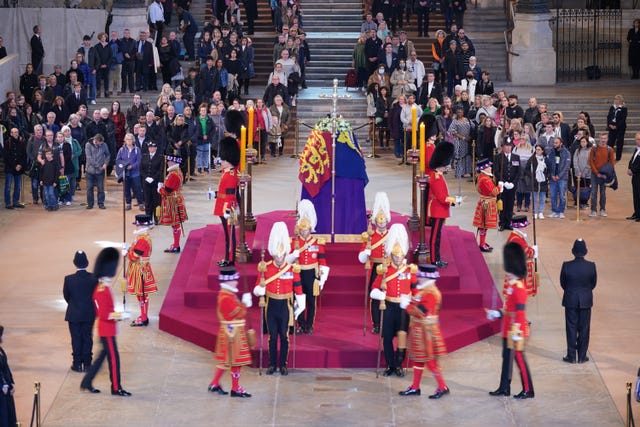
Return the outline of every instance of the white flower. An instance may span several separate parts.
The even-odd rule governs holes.
[[[317,121],[313,129],[324,132],[333,132],[334,120],[331,118],[324,118]],[[351,132],[352,128],[350,123],[341,117],[336,119],[337,133],[339,134],[343,132]]]

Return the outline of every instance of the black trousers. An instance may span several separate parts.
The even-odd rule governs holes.
[[[616,161],[620,161],[624,144],[624,136],[627,128],[620,128],[622,129],[609,130],[608,135],[608,145],[615,149]]]
[[[580,361],[585,359],[589,344],[590,328],[591,308],[571,308],[565,307],[565,318],[567,349],[567,357],[572,361]]]
[[[441,261],[440,249],[441,241],[441,236],[442,228],[445,222],[445,218],[430,218],[431,232],[429,242],[430,250],[431,262]]]
[[[157,184],[155,181],[150,184],[143,180],[143,195],[145,207],[145,213],[155,219],[158,219],[155,213],[156,207],[160,205],[160,196],[157,190]]]
[[[125,93],[128,87],[129,93],[134,93],[135,91],[134,71],[135,71],[135,60],[126,60],[122,63],[121,74],[121,93]]]
[[[105,359],[107,358],[109,369],[109,376],[111,383],[111,390],[116,391],[122,388],[121,386],[120,365],[119,354],[116,341],[115,336],[109,337],[100,337],[103,348],[85,376],[84,377],[81,383],[81,388],[89,388],[92,386],[92,382]]]
[[[384,355],[388,368],[396,368],[401,367],[402,357],[396,357],[396,353],[393,344],[393,340],[399,331],[408,331],[408,316],[405,310],[401,309],[399,303],[396,303],[387,301],[383,320],[382,329]]]
[[[379,307],[380,305],[380,301],[375,299],[370,299],[370,310],[372,322],[374,328],[380,328],[380,311]],[[369,295],[373,284],[377,276],[377,268],[381,263],[372,263],[371,273],[370,276],[368,289]]]
[[[83,364],[85,369],[88,369],[91,364],[92,358],[92,351],[93,341],[92,337],[93,321],[87,321],[83,322],[68,322],[69,329],[71,337],[73,365],[81,369]]]
[[[316,310],[316,298],[313,294],[313,289],[316,278],[315,269],[311,269],[309,270],[301,270],[300,273],[302,288],[306,302],[306,308],[300,315],[298,318],[298,322],[301,327],[305,329],[312,328],[314,323]]]
[[[269,366],[278,367],[286,367],[289,347],[289,310],[290,300],[268,299],[266,312],[267,328],[269,335]],[[280,354],[279,363],[277,363],[277,352],[278,338],[280,342]]]
[[[224,260],[229,261],[235,263],[235,256],[236,240],[235,225],[229,225],[229,220],[220,215],[220,219],[223,227],[225,238],[225,256]]]
[[[430,12],[428,7],[426,8],[420,8],[417,10],[418,26],[418,36],[426,36],[429,31],[429,18]]]
[[[508,348],[507,343],[507,338],[503,338],[502,363],[500,383],[499,389],[510,393],[510,387],[512,376],[513,362],[515,361],[519,369],[520,373],[523,390],[529,392],[534,392],[533,385],[528,365],[523,351],[516,351]]]
[[[516,191],[515,187],[511,189],[505,188],[499,198],[503,201],[503,210],[499,214],[499,225],[505,227],[510,227],[513,215],[514,204]]]
[[[633,202],[634,211],[633,214],[636,218],[640,218],[640,174],[634,174],[631,179],[632,188]]]

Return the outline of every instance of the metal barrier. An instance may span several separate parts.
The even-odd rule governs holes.
[[[40,395],[41,385],[38,381],[34,383],[34,399],[32,409],[31,419],[30,423],[30,427],[34,427],[34,421],[35,423],[35,427],[41,427],[41,399]]]

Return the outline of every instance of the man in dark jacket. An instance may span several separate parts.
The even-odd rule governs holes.
[[[145,213],[154,217],[156,225],[158,222],[158,217],[155,212],[156,208],[160,203],[160,196],[158,193],[158,183],[163,183],[163,177],[164,157],[159,153],[156,142],[150,142],[147,144],[148,152],[142,155],[140,170],[143,187],[143,193]]]
[[[136,41],[131,37],[129,29],[125,29],[122,40],[120,38],[120,47],[123,57],[121,71],[121,93],[124,94],[128,88],[129,93],[134,93],[135,89],[134,77],[136,54]]]
[[[92,348],[93,344],[92,333],[93,324],[95,319],[95,309],[93,304],[92,296],[98,281],[87,271],[88,261],[85,251],[76,251],[73,262],[77,269],[76,273],[64,277],[63,296],[68,305],[64,320],[68,322],[71,337],[73,362],[70,369],[77,372],[84,372],[88,370],[92,360]]]
[[[562,360],[568,363],[584,363],[589,360],[587,353],[589,342],[591,310],[593,303],[593,290],[596,286],[597,276],[595,263],[584,259],[587,249],[585,241],[577,238],[573,245],[572,252],[575,257],[572,261],[564,262],[561,269],[560,282],[564,292],[562,304],[565,308],[565,316],[567,347],[567,354]]]
[[[267,107],[271,107],[274,103],[274,98],[279,94],[288,106],[289,100],[288,96],[287,89],[280,81],[279,76],[275,75],[272,78],[272,82],[267,87],[263,96],[263,101]]]
[[[509,141],[504,143],[501,150],[502,151],[495,156],[493,164],[493,171],[496,184],[503,187],[503,192],[499,195],[504,207],[499,213],[499,232],[505,229],[512,230],[511,226],[516,189],[516,185],[520,177],[520,158],[517,154],[512,154],[513,143]]]
[[[33,66],[34,74],[38,75],[42,74],[43,70],[43,59],[45,55],[43,44],[41,38],[41,27],[37,25],[33,27],[33,35],[30,41],[31,53],[31,62]]]
[[[142,90],[146,92],[147,90],[152,89],[156,86],[156,83],[152,81],[153,76],[155,75],[153,53],[153,46],[147,39],[147,35],[145,31],[140,31],[139,38],[136,44],[136,91]]]

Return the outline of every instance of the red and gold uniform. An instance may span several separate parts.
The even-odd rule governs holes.
[[[439,384],[435,394],[431,398],[438,398],[449,391],[437,361],[437,356],[447,354],[446,346],[440,329],[439,314],[442,298],[440,291],[434,283],[419,290],[414,288],[411,304],[406,309],[410,316],[409,333],[409,344],[408,351],[409,357],[414,363],[413,382],[407,391],[399,394],[404,395],[415,394],[420,388],[420,383],[425,364]]]
[[[169,173],[165,179],[164,184],[159,190],[161,198],[162,215],[159,224],[171,226],[173,230],[174,243],[169,249],[169,251],[179,252],[180,244],[180,239],[182,223],[189,219],[188,217],[183,197],[180,190],[183,182],[183,176],[177,164],[169,168]]]
[[[127,258],[129,261],[126,274],[127,280],[127,293],[137,297],[140,308],[140,315],[136,320],[131,323],[131,326],[147,326],[149,322],[148,318],[149,298],[148,294],[157,292],[157,287],[153,273],[149,261],[152,249],[152,242],[149,233],[145,232],[138,235],[135,242],[129,249],[127,253]]]
[[[538,284],[536,279],[535,270],[535,261],[534,259],[535,251],[533,247],[529,246],[524,235],[518,229],[514,229],[509,235],[505,243],[514,242],[518,243],[524,250],[526,257],[527,275],[524,279],[525,288],[528,296],[535,296],[537,293]],[[508,285],[508,280],[505,278],[503,290],[503,294],[506,298],[506,292]]]
[[[215,350],[215,359],[219,362],[219,366],[239,367],[251,364],[251,356],[246,331],[246,322],[247,308],[240,301],[233,292],[223,289],[218,293],[217,306],[217,313],[220,321]]]
[[[237,190],[239,183],[239,172],[235,167],[231,166],[224,169],[218,187],[213,214],[220,217],[225,237],[225,255],[220,265],[227,263],[235,263],[235,254],[236,240],[235,227],[237,220],[235,214],[238,207]]]
[[[408,317],[406,311],[400,307],[400,295],[411,295],[411,289],[417,282],[417,266],[412,264],[406,264],[404,263],[399,266],[392,264],[385,268],[384,264],[378,267],[378,275],[373,284],[372,289],[379,289],[386,292],[385,301],[385,313],[383,318],[382,331],[384,354],[387,365],[387,369],[395,370],[401,368],[406,351],[406,338],[408,327]],[[394,353],[393,339],[398,335],[398,350]]]
[[[316,308],[316,298],[320,293],[319,279],[320,275],[319,266],[327,267],[325,252],[325,240],[311,235],[306,239],[298,235],[291,239],[291,251],[298,250],[299,252],[297,263],[300,269],[300,276],[302,291],[306,297],[306,308],[298,319],[298,322],[301,329],[307,332],[312,332],[315,318]]]
[[[299,269],[291,264],[285,262],[279,268],[272,260],[265,264],[264,279],[264,285],[266,289],[266,300],[265,313],[267,328],[269,335],[269,353],[270,367],[286,368],[288,355],[289,343],[288,339],[289,327],[294,325],[293,306],[293,295],[303,295]],[[278,336],[280,340],[280,357],[278,364],[277,351]],[[262,279],[259,275],[256,285],[260,285]]]
[[[496,200],[500,191],[498,186],[494,184],[492,177],[484,173],[480,173],[478,176],[477,185],[477,190],[480,195],[480,197],[475,210],[473,221],[473,226],[482,229],[493,229],[498,227],[498,216]]]
[[[453,197],[449,195],[448,185],[444,176],[440,171],[432,170],[429,176],[430,185],[427,206],[427,217],[430,218],[431,232],[429,244],[430,244],[431,261],[437,265],[441,262],[440,248],[441,236],[442,228],[446,218],[450,217],[450,208]]]
[[[368,281],[369,286],[368,291],[370,292],[378,274],[377,271],[377,267],[383,263],[385,258],[384,249],[388,234],[386,227],[382,233],[376,227],[375,231],[367,232],[363,233],[363,242],[360,249],[360,254],[367,249],[371,249],[371,254],[365,262],[365,269],[370,271]],[[380,301],[371,298],[370,303],[370,311],[373,327],[373,331],[378,331],[380,327],[380,311],[379,307]]]

